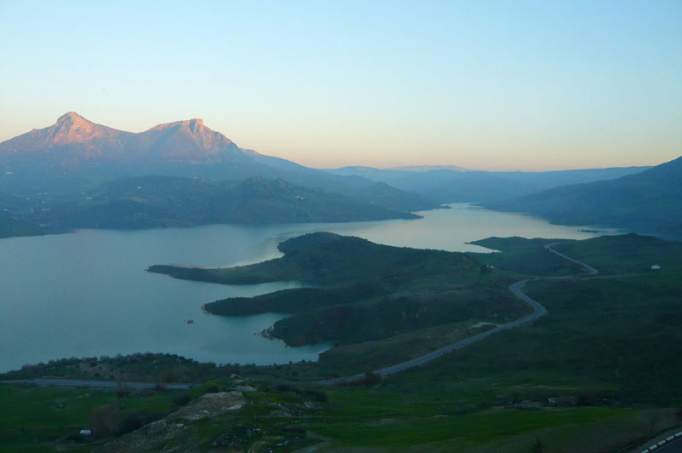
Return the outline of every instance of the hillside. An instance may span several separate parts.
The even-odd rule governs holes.
[[[361,238],[341,236],[333,233],[312,233],[284,241],[277,247],[285,256],[256,264],[229,268],[209,269],[201,269],[189,268],[193,274],[179,275],[188,268],[169,266],[152,266],[149,270],[153,272],[166,273],[175,277],[229,284],[249,284],[288,280],[294,280],[317,285],[339,285],[379,279],[400,284],[401,274],[414,276],[416,271],[422,277],[428,276],[431,271],[443,270],[443,266],[459,266],[470,271],[476,267],[474,262],[462,254],[440,251],[395,247],[377,244]]]
[[[522,315],[527,308],[507,291],[508,278],[502,274],[482,272],[479,264],[473,258],[461,253],[394,247],[372,243],[363,239],[327,233],[314,233],[284,241],[278,246],[284,257],[252,265],[223,269],[209,269],[159,265],[151,266],[148,270],[177,278],[229,284],[245,284],[287,280],[301,281],[316,287],[285,290],[250,298],[232,298],[208,303],[205,307],[209,313],[225,316],[241,316],[272,312],[293,314],[288,318],[276,322],[268,334],[284,340],[289,345],[313,344],[323,341],[334,341],[338,346],[320,356],[322,365],[330,371],[339,371],[339,359],[344,369],[362,370],[369,359],[381,364],[389,364],[397,357],[418,353],[457,336],[465,336],[481,322],[504,322]],[[413,344],[400,352],[370,343],[403,334],[404,340]],[[352,358],[340,359],[349,353],[340,346],[352,344],[368,348],[369,356],[359,354]],[[434,332],[428,329],[442,327],[443,334],[434,336]]]
[[[5,213],[0,213],[0,238],[19,236],[31,236],[45,234],[46,230],[35,224],[13,218]]]
[[[32,200],[28,200],[0,193],[0,238],[19,236],[30,236],[44,234],[49,231],[37,223],[24,219],[28,215],[34,213],[40,210],[41,206]]]
[[[55,229],[93,228],[131,229],[228,223],[237,224],[307,223],[314,222],[339,222],[401,218],[417,218],[411,214],[391,210],[361,202],[341,195],[297,186],[280,179],[250,178],[239,181],[215,182],[190,178],[157,176],[124,178],[102,185],[77,202],[56,203],[52,209],[38,216],[41,222]]]
[[[682,157],[636,174],[625,176],[619,179],[560,187],[507,201],[487,204],[490,208],[528,213],[546,218],[555,223],[577,225],[602,225],[673,237],[682,237]]]

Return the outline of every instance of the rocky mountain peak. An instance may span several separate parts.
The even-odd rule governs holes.
[[[48,128],[48,139],[49,145],[60,145],[74,143],[81,143],[90,141],[108,135],[112,130],[104,126],[101,126],[94,123],[74,112],[67,112],[58,118],[56,122],[52,127]]]
[[[56,122],[56,125],[79,125],[94,124],[77,113],[72,111],[64,114],[59,117]]]

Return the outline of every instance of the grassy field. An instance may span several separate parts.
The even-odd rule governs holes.
[[[549,396],[547,392],[569,393],[579,397],[615,400],[624,403],[682,405],[682,361],[682,331],[681,326],[682,281],[674,274],[662,274],[616,279],[597,279],[577,281],[546,281],[529,283],[529,293],[548,308],[549,314],[530,327],[504,333],[442,359],[431,366],[401,374],[389,382],[403,391],[424,386],[440,395],[455,392],[463,382],[485,378],[490,383],[510,391],[523,390],[518,398],[531,397],[536,390],[543,397]]]
[[[605,274],[651,273],[651,265],[657,264],[662,266],[663,270],[669,272],[676,272],[679,276],[682,271],[682,242],[661,240],[653,237],[630,234],[617,236],[607,236],[580,241],[563,241],[557,245],[556,249],[575,258],[589,263]]]
[[[580,267],[546,251],[543,246],[554,243],[553,248],[574,258],[587,263],[600,270],[601,275],[610,275],[644,273],[650,273],[652,265],[657,264],[667,271],[682,272],[682,242],[666,241],[654,237],[631,234],[626,235],[604,236],[586,240],[528,239],[518,237],[504,238],[487,238],[473,243],[499,251],[503,253],[483,254],[468,254],[479,262],[493,265],[500,269],[526,275],[552,276],[571,275],[582,272]]]
[[[110,407],[116,407],[116,423],[128,423],[133,427],[136,419],[147,421],[164,415],[174,407],[173,394],[169,393],[137,394],[121,397],[115,393],[89,390],[42,388],[0,384],[0,405],[3,409],[0,419],[0,452],[30,452],[51,451],[57,443],[70,450],[79,451],[88,451],[85,445],[69,438],[77,439],[79,430],[90,426],[93,414],[99,409]]]
[[[416,401],[401,394],[378,391],[347,391],[332,396],[328,415],[322,419],[311,423],[310,428],[328,439],[329,447],[352,448],[377,448],[381,451],[505,451],[532,452],[538,440],[545,451],[614,451],[606,448],[626,444],[635,432],[643,436],[671,422],[669,412],[647,413],[636,409],[599,407],[551,408],[530,410],[497,408],[467,412],[459,408],[447,399],[429,404],[423,400]],[[590,443],[584,444],[586,434],[593,439]],[[576,449],[579,444],[585,449]]]
[[[546,251],[544,247],[549,244],[556,243],[558,240],[546,239],[528,239],[517,237],[502,238],[492,237],[473,242],[475,244],[501,252],[488,254],[474,253],[468,254],[479,262],[494,266],[499,269],[525,275],[553,276],[558,275],[572,275],[580,273],[582,269],[577,265]]]
[[[330,394],[330,417],[313,427],[334,445],[349,447],[385,447],[412,446],[415,452],[427,447],[433,451],[499,451],[524,452],[621,451],[669,426],[682,425],[682,333],[681,324],[682,282],[674,272],[662,272],[627,278],[535,282],[529,285],[529,293],[549,307],[549,315],[528,328],[509,332],[448,356],[426,367],[409,371],[391,378],[374,387],[336,390]],[[549,398],[567,401],[566,407],[549,407]],[[539,440],[543,450],[533,450]]]
[[[315,391],[280,384],[273,386],[255,383],[257,390],[245,394],[248,405],[238,411],[185,423],[181,430],[159,435],[152,430],[147,434],[109,434],[88,442],[80,441],[73,435],[81,428],[91,426],[94,414],[104,408],[115,406],[122,421],[132,414],[151,414],[156,419],[180,407],[177,393],[119,396],[112,392],[44,389],[32,387],[0,386],[0,404],[17,409],[3,417],[0,427],[0,452],[89,451],[127,451],[143,439],[152,451],[172,447],[182,451],[241,450],[290,452],[317,443],[322,451],[335,451],[356,448],[370,448],[379,451],[401,451],[530,452],[540,444],[545,452],[584,452],[615,451],[678,423],[674,411],[617,406],[543,407],[524,408],[508,404],[490,405],[491,398],[499,398],[500,388],[488,389],[489,382],[461,383],[457,392],[438,395],[433,392],[403,391],[387,382],[372,386]],[[204,393],[228,388],[223,380],[195,389],[182,404],[189,408]]]

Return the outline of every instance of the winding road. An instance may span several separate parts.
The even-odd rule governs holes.
[[[544,246],[547,251],[582,267],[583,274],[555,277],[538,277],[528,278],[512,283],[509,288],[513,295],[528,305],[532,310],[530,314],[504,324],[498,325],[492,329],[474,335],[454,342],[421,356],[396,364],[374,370],[373,373],[382,377],[393,375],[406,370],[425,365],[452,352],[459,350],[481,341],[493,335],[530,324],[548,313],[544,306],[524,292],[525,285],[528,281],[551,280],[561,280],[574,279],[582,275],[594,276],[599,273],[597,269],[583,262],[565,255],[553,248],[557,243],[552,243]],[[367,378],[365,373],[319,381],[323,385],[339,385],[357,383]]]

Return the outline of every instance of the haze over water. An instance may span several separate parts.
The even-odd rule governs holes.
[[[383,244],[461,251],[487,251],[466,242],[490,236],[515,236],[583,239],[595,235],[580,228],[552,225],[542,220],[520,215],[496,212],[466,205],[453,205],[452,209],[423,212],[423,219],[337,224],[303,224],[254,227],[223,225],[191,228],[136,231],[80,231],[72,234],[0,240],[0,268],[7,270],[0,274],[0,372],[27,364],[59,358],[154,352],[173,353],[203,361],[267,364],[316,359],[328,344],[289,349],[280,341],[268,340],[256,334],[283,317],[280,313],[238,318],[225,318],[207,314],[200,309],[204,303],[226,297],[249,296],[297,286],[293,282],[256,285],[230,286],[177,280],[144,271],[151,264],[182,264],[208,266],[223,266],[259,261],[277,256],[277,244],[287,238],[314,231],[327,231],[363,237]]]

